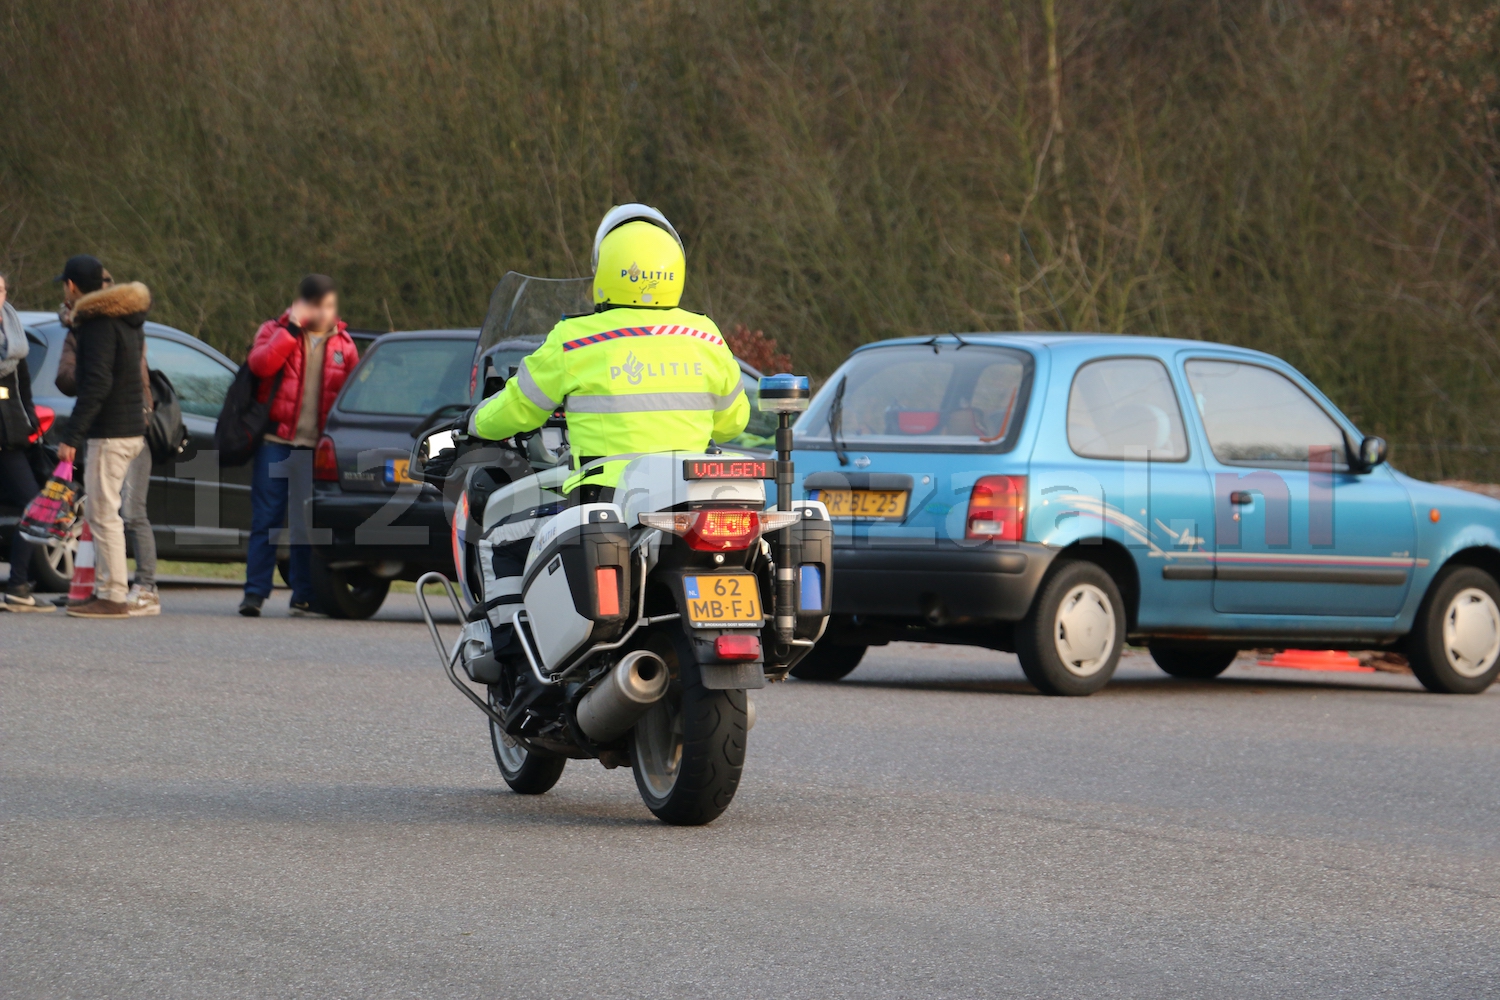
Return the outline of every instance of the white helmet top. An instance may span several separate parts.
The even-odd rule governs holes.
[[[662,212],[652,207],[637,203],[614,206],[604,216],[596,232],[592,253],[592,269],[597,271],[601,244],[606,235],[614,229],[629,222],[636,221],[644,221],[652,223],[662,228],[671,235],[682,250],[682,239]]]

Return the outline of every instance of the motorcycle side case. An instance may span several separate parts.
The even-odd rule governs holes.
[[[826,506],[818,501],[799,501],[792,504],[793,509],[802,511],[803,519],[787,530],[792,533],[793,565],[797,567],[797,621],[795,633],[797,638],[808,639],[817,637],[831,609],[833,563],[833,528]]]
[[[556,670],[585,645],[616,638],[630,615],[632,586],[629,531],[623,522],[619,508],[612,504],[587,504],[564,510],[549,520],[537,533],[525,569],[522,592],[529,628],[545,668]],[[615,594],[600,595],[600,569],[614,569]]]

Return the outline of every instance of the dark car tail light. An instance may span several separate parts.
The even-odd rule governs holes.
[[[324,482],[339,482],[339,473],[336,452],[333,440],[325,434],[318,442],[314,453],[313,470],[313,477],[315,481]]]
[[[55,420],[55,410],[49,406],[38,404],[35,409],[40,429],[29,437],[29,441],[34,443],[40,441],[50,429]]]
[[[970,539],[996,540],[1018,542],[1024,538],[1027,488],[1027,476],[994,475],[981,477],[974,485],[969,503],[966,522],[966,537]]]

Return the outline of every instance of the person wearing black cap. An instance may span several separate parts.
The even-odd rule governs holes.
[[[137,281],[105,287],[104,266],[97,258],[83,255],[70,258],[56,280],[63,283],[77,341],[77,401],[57,449],[61,460],[76,459],[76,449],[87,445],[84,475],[85,513],[93,533],[96,558],[96,597],[66,610],[69,616],[85,618],[128,619],[126,600],[128,582],[121,491],[130,464],[144,448],[145,410],[140,370],[144,341],[142,328],[152,301],[148,288]]]

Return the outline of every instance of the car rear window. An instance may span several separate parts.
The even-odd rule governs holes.
[[[858,353],[820,390],[817,400],[796,427],[798,444],[831,447],[833,431],[843,446],[884,449],[960,450],[977,449],[1004,451],[1011,447],[1023,418],[1033,365],[1027,352],[998,347],[946,344],[879,348]]]
[[[424,416],[445,405],[466,403],[469,399],[469,379],[473,349],[473,340],[444,339],[418,340],[380,340],[361,362],[343,393],[339,408],[350,412],[400,416]]]

